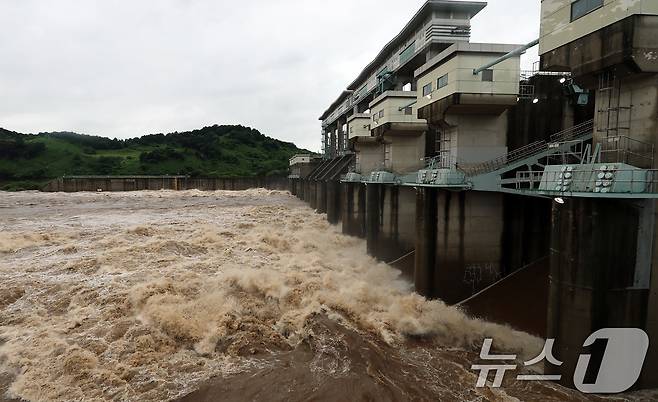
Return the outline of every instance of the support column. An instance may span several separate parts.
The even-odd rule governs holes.
[[[372,256],[377,256],[378,252],[379,235],[381,211],[380,204],[380,185],[376,184],[366,184],[366,228],[367,250],[368,254]]]
[[[298,192],[297,189],[297,183],[298,183],[297,179],[289,179],[289,181],[288,188],[292,196],[297,196]]]
[[[327,213],[327,182],[323,181],[318,181],[320,182],[316,182],[316,209],[318,213]]]
[[[342,198],[341,194],[342,186],[340,182],[334,181],[328,181],[327,184],[326,196],[327,204],[327,210],[328,220],[330,224],[336,225],[341,221],[342,203],[341,204]]]
[[[556,339],[555,349],[556,357],[565,363],[560,367],[548,367],[549,371],[563,376],[563,385],[573,386],[573,373],[581,352],[592,354],[591,362],[600,362],[606,345],[598,342],[589,350],[583,350],[582,346],[586,338],[594,332],[603,328],[646,328],[648,289],[635,286],[640,210],[639,206],[631,201],[595,199],[569,199],[565,205],[554,204],[552,216],[550,292],[549,296],[548,337]],[[585,379],[594,383],[599,368],[592,364]]]
[[[343,130],[343,125],[346,124],[346,119],[340,118],[337,123],[337,155],[342,155],[346,147],[345,140],[345,133]]]
[[[310,189],[309,194],[309,204],[312,209],[316,209],[317,207],[317,195],[319,183],[316,181],[311,181],[313,182],[309,182]]]
[[[414,282],[416,292],[431,299],[433,295],[434,271],[436,266],[437,222],[437,208],[438,190],[434,188],[429,188],[426,187],[417,189],[416,204],[416,244],[415,261]]]
[[[342,233],[348,235],[352,235],[353,231],[352,226],[352,222],[354,214],[354,195],[355,183],[343,183],[343,190],[341,199],[342,209]]]
[[[658,202],[650,199],[647,203],[647,210],[641,219],[653,223],[653,232],[644,235],[644,241],[651,243],[651,262],[650,273],[651,281],[647,315],[647,332],[650,339],[658,339],[658,233],[655,231],[658,226]],[[647,356],[642,378],[641,377],[642,386],[648,388],[654,388],[658,387],[658,346],[654,343],[650,343],[649,351]]]

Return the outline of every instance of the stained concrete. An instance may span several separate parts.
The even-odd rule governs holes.
[[[344,234],[361,238],[365,238],[366,230],[366,186],[361,183],[344,183],[342,193],[342,230]]]
[[[289,180],[283,177],[255,177],[233,178],[197,178],[160,176],[162,177],[148,176],[89,176],[85,177],[65,177],[53,180],[42,190],[48,192],[79,192],[98,191],[111,192],[153,190],[183,190],[196,189],[204,191],[227,190],[245,190],[253,188],[264,188],[280,190],[289,190]]]
[[[565,205],[554,204],[552,218],[550,270],[550,290],[548,320],[548,337],[557,339],[554,350],[558,359],[565,363],[559,368],[550,367],[551,371],[563,375],[563,385],[572,386],[572,376],[584,342],[592,333],[599,329],[620,327],[635,328],[646,328],[648,289],[634,288],[640,210],[636,204],[628,201],[593,199],[569,199]],[[597,344],[589,351],[593,356],[591,361],[600,361],[606,345]],[[598,371],[595,363],[586,377],[590,381],[594,380]]]
[[[415,249],[416,229],[415,212],[416,196],[414,188],[379,184],[368,184],[366,194],[366,225],[368,252],[375,257],[384,262],[391,262],[409,253]],[[403,273],[413,279],[413,266],[403,268]]]

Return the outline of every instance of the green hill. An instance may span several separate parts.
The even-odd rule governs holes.
[[[164,134],[154,134],[132,139],[122,140],[65,132],[32,134],[23,134],[0,129],[0,190],[37,189],[50,180],[65,175],[173,175],[182,174],[197,177],[242,177],[287,174],[289,157],[297,153],[309,151],[300,150],[293,144],[270,138],[253,129],[241,126],[214,126],[188,132]]]

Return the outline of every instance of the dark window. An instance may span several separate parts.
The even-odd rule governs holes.
[[[603,6],[605,0],[578,0],[573,2],[571,6],[571,21],[574,21],[588,14],[594,10],[599,8]]]
[[[400,54],[400,62],[401,66],[403,64],[410,59],[411,59],[414,54],[415,50],[415,42],[413,42],[406,48]]]
[[[494,71],[491,69],[486,70],[482,71],[482,81],[487,82],[493,82],[494,80]]]
[[[423,88],[423,96],[426,96],[431,94],[432,90],[432,85],[431,83],[426,85]]]
[[[384,110],[380,110],[379,113],[379,118],[383,118],[384,116]]]
[[[448,85],[448,75],[446,74],[438,79],[437,86],[439,89],[444,87]]]
[[[412,115],[412,107],[408,107],[404,108],[404,114],[407,115]]]

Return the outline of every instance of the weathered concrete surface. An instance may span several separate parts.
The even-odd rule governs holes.
[[[502,242],[504,251],[502,259],[503,275],[508,275],[523,267],[527,267],[542,259],[547,258],[550,254],[550,242],[551,210],[553,201],[549,199],[528,197],[507,194],[503,196],[504,210],[504,225]]]
[[[472,314],[512,325],[516,328],[542,335],[546,334],[546,319],[548,284],[548,266],[551,201],[517,196],[474,192],[458,193],[428,188],[419,188],[417,192],[415,283],[416,290],[427,297],[438,298],[449,303],[459,303],[522,268],[528,266],[532,280],[528,280],[528,274],[519,274],[482,294],[470,302],[466,306]],[[523,303],[517,303],[522,294],[535,296]]]
[[[416,245],[414,275],[414,282],[416,291],[420,294],[427,297],[432,297],[434,293],[433,285],[434,283],[434,273],[436,269],[436,238],[437,216],[438,212],[437,208],[438,190],[434,188],[418,188],[417,192],[416,215]]]
[[[342,229],[344,234],[361,238],[365,238],[366,228],[366,185],[359,183],[342,183],[343,190],[342,195],[343,210],[342,217]]]
[[[658,72],[658,59],[652,56],[658,49],[658,16],[642,15],[634,15],[562,46],[541,56],[541,66],[543,70],[571,71],[581,81],[585,79],[583,83],[592,87],[597,83],[593,74],[614,66],[621,69],[634,72]]]
[[[343,205],[342,202],[343,197],[342,196],[343,186],[337,181],[331,181],[326,182],[327,188],[326,198],[327,208],[327,218],[330,223],[335,225],[342,222]]]
[[[64,177],[52,181],[42,190],[46,192],[76,192],[93,191],[116,192],[150,190],[181,190],[196,189],[204,191],[231,190],[240,191],[255,188],[264,188],[278,190],[289,190],[289,182],[287,178],[281,177],[256,177],[234,178],[204,178],[170,177],[165,176],[159,177],[136,176],[132,177],[124,176],[114,176],[98,177]]]
[[[508,276],[495,285],[483,291],[460,305],[468,312],[473,315],[492,322],[502,323],[546,339],[547,324],[549,267],[550,269],[549,258],[545,258],[535,262],[529,266]]]
[[[563,385],[573,386],[572,375],[585,340],[598,329],[619,327],[634,328],[645,328],[647,307],[648,290],[635,286],[636,260],[640,211],[636,204],[626,201],[615,200],[571,199],[564,205],[554,204],[552,218],[550,288],[548,326],[548,337],[556,339],[555,349],[556,357],[565,363],[559,368],[550,367],[557,373],[563,374]],[[591,361],[600,361],[605,345],[596,344],[590,352],[593,356]],[[586,379],[595,380],[598,367],[592,367]]]
[[[315,194],[316,198],[316,202],[315,207],[318,213],[327,213],[327,182],[315,182],[316,190]]]
[[[658,235],[654,229],[653,233],[646,235],[646,240],[651,243],[653,252],[651,260],[651,281],[648,299],[647,317],[646,328],[650,339],[658,339],[658,274],[654,274],[658,271],[658,253],[655,251],[658,250]],[[654,343],[650,343],[649,351],[647,357],[641,380],[643,385],[654,387],[658,384],[658,346]],[[653,208],[650,219],[654,222],[654,228],[658,226],[658,201],[648,201]]]
[[[450,304],[462,301],[500,279],[504,271],[502,264],[503,208],[503,194],[470,192],[457,193],[439,190],[437,204],[436,259],[431,296],[439,298]]]
[[[318,191],[318,189],[319,183],[318,183],[314,181],[310,181],[309,183],[308,181],[309,189],[308,196],[308,200],[307,200],[309,204],[312,209],[317,209]]]
[[[415,224],[415,212],[416,196],[414,188],[375,184],[367,184],[366,199],[366,222],[368,252],[373,256],[384,262],[391,262],[409,253],[415,249]],[[413,266],[403,268],[403,273],[413,279]]]

